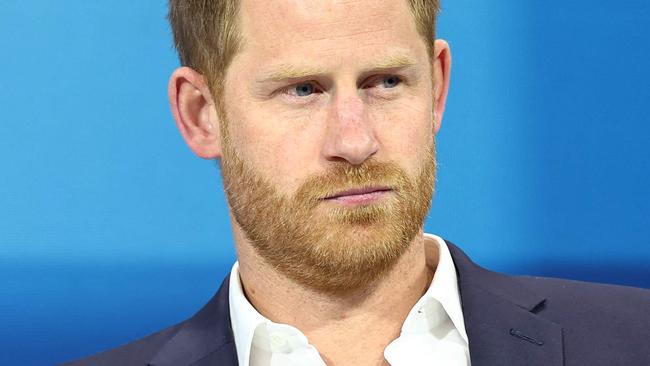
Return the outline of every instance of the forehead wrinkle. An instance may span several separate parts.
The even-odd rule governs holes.
[[[395,31],[395,27],[401,25],[405,19],[409,24],[409,28],[415,29],[407,2],[403,0],[396,2],[392,1],[384,2],[369,1],[319,0],[282,0],[259,2],[252,0],[242,1],[242,30],[248,30],[247,35],[256,38],[261,38],[260,43],[267,45],[276,42],[283,45],[292,44],[300,40],[321,40],[335,41],[341,39],[359,38],[363,40],[369,35]],[[282,34],[281,40],[273,36],[277,33]]]

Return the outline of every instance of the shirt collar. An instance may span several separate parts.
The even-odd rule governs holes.
[[[425,233],[425,249],[427,264],[430,268],[435,268],[434,276],[430,285],[425,293],[411,310],[402,328],[403,333],[411,330],[415,312],[426,307],[434,300],[441,305],[464,340],[468,342],[462,310],[455,266],[446,242],[438,236]],[[245,297],[239,274],[239,264],[235,262],[230,275],[229,298],[230,311],[232,326],[237,352],[238,360],[240,365],[248,365],[255,330],[262,324],[275,324],[258,312]],[[435,244],[438,250],[438,263],[435,263],[436,257],[436,249]]]
[[[425,233],[423,237],[432,239],[438,248],[438,264],[434,263],[435,259],[435,247],[428,245],[425,246],[427,265],[431,268],[436,268],[432,282],[420,301],[426,301],[426,299],[435,299],[440,303],[456,328],[464,340],[468,343],[468,338],[465,327],[457,278],[457,273],[450,253],[446,243],[443,239],[435,235]]]
[[[259,325],[270,321],[259,313],[245,297],[240,278],[239,271],[239,265],[237,260],[233,266],[230,277],[229,296],[230,313],[238,360],[240,365],[249,365],[250,352],[255,331]]]

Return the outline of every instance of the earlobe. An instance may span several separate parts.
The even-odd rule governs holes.
[[[182,137],[193,152],[204,159],[212,159],[221,157],[221,152],[218,116],[212,96],[203,76],[191,68],[182,67],[175,70],[169,79],[168,94],[172,113]]]
[[[433,61],[434,93],[434,117],[434,131],[437,133],[440,129],[446,103],[449,88],[451,67],[451,54],[449,46],[446,41],[440,39],[435,41],[434,52],[435,50],[435,57]]]

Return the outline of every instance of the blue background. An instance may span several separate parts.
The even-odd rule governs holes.
[[[0,332],[0,365],[47,365],[115,346],[186,318],[208,300],[235,259],[217,164],[194,157],[176,131],[166,104],[167,76],[178,65],[166,20],[165,1],[3,0],[0,9]],[[460,244],[478,263],[496,270],[650,287],[650,172],[650,129],[647,114],[650,85],[650,3],[646,1],[491,1],[445,0],[438,35],[450,41],[454,59],[451,93],[439,141],[439,188],[425,228]]]

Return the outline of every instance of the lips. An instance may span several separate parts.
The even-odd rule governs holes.
[[[367,187],[363,188],[359,188],[342,191],[329,196],[325,197],[325,199],[334,199],[346,197],[357,196],[365,195],[374,193],[387,192],[393,190],[388,187]]]

